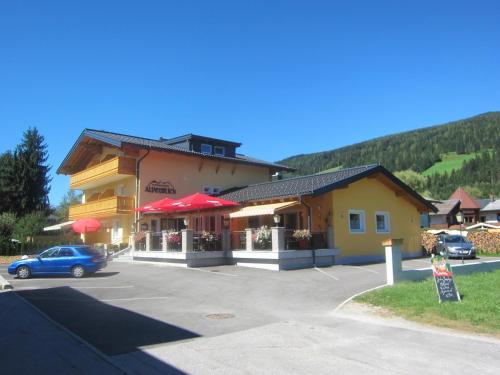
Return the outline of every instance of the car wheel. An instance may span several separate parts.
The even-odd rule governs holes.
[[[20,266],[16,271],[17,277],[21,279],[26,279],[30,277],[31,276],[31,272],[29,268],[26,266]]]
[[[84,276],[85,272],[84,268],[80,265],[75,265],[71,270],[72,275],[76,278],[80,278]]]

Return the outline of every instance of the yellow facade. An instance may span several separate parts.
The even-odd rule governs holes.
[[[269,181],[270,177],[269,167],[241,164],[220,160],[214,160],[171,153],[152,151],[142,160],[140,168],[140,206],[165,197],[164,195],[152,193],[145,191],[146,186],[152,181],[158,180],[167,181],[172,185],[176,192],[175,194],[169,194],[168,197],[176,199],[184,197],[197,192],[202,192],[205,187],[217,188],[222,190],[234,187]]]
[[[360,256],[367,257],[383,255],[382,241],[389,238],[398,239],[403,239],[402,252],[408,254],[417,252],[421,249],[420,234],[420,213],[414,204],[379,180],[374,178],[365,178],[351,184],[346,188],[331,191],[333,204],[332,211],[332,219],[335,247],[341,249],[343,256]],[[363,233],[351,233],[349,226],[349,210],[360,210],[364,212],[365,220],[365,229]],[[377,233],[375,216],[376,212],[387,212],[389,216],[389,233]]]
[[[135,207],[167,197],[175,199],[199,192],[206,188],[222,190],[236,186],[243,186],[253,183],[269,181],[271,172],[268,167],[200,157],[188,156],[170,152],[151,151],[141,150],[133,157],[116,148],[103,147],[102,152],[93,157],[85,169],[70,176],[72,188],[81,188],[83,193],[82,204],[70,206],[69,219],[74,220],[91,217],[100,219],[102,227],[97,233],[90,233],[85,236],[85,243],[121,244],[126,243],[134,225],[138,227],[142,223],[146,223],[152,231],[151,221],[159,222],[157,215],[144,215],[137,223],[138,216],[135,212]],[[146,186],[155,181],[167,182],[175,190],[166,194],[147,191]],[[136,162],[141,159],[138,185],[135,174]]]

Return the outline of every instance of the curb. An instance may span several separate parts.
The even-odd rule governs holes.
[[[9,290],[13,289],[13,287],[1,274],[0,276],[0,290]]]
[[[333,311],[336,312],[342,309],[346,304],[350,302],[355,298],[366,293],[388,286],[390,284],[384,284],[377,286],[360,292],[353,295],[347,299],[345,300],[334,309]]]

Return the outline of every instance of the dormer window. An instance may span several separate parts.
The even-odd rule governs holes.
[[[201,153],[204,154],[212,154],[212,145],[206,144],[201,144]]]
[[[219,156],[225,156],[225,147],[221,146],[214,146],[214,155]]]

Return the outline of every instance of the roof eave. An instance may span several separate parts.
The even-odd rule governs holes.
[[[68,153],[61,163],[56,172],[58,174],[66,174],[62,170],[65,164],[84,138],[88,136],[95,139],[112,145],[117,147],[121,147],[121,142],[112,139],[104,136],[93,133],[90,132],[93,130],[88,129],[84,129],[73,145]]]

